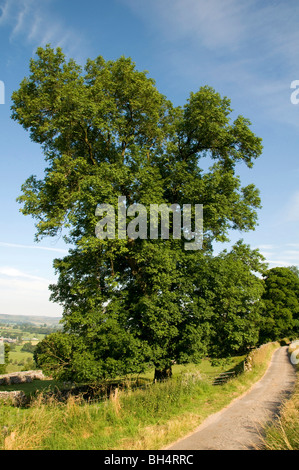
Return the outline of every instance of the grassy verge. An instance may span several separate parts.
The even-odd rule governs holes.
[[[206,417],[228,405],[234,397],[235,398],[247,391],[265,372],[272,354],[278,345],[272,343],[257,350],[252,357],[252,369],[220,386],[214,386],[193,368],[193,370],[178,370],[176,376],[168,382],[152,385],[136,390],[117,391],[108,400],[92,403],[85,403],[73,397],[65,405],[53,399],[45,403],[41,393],[29,409],[23,409],[0,405],[0,449],[47,449],[51,450],[70,449],[84,450],[89,449],[131,449],[159,449],[190,432],[198,426]]]
[[[287,400],[282,409],[280,417],[267,428],[264,443],[264,448],[268,450],[299,450],[299,364],[297,364],[297,379],[294,392],[291,398]],[[289,354],[291,354],[296,348],[291,344],[289,347]]]
[[[0,385],[0,392],[7,391],[7,392],[14,391],[24,391],[25,395],[30,396],[35,395],[41,392],[42,393],[50,391],[54,391],[62,386],[62,383],[54,380],[35,380],[29,383],[25,383],[5,385]]]

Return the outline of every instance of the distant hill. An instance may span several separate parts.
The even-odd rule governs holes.
[[[61,318],[61,317],[38,316],[19,315],[1,314],[0,314],[0,323],[29,323],[35,325],[42,325],[46,324],[48,326],[54,326],[58,325]]]

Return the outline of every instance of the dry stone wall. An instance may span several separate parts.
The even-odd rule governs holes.
[[[42,380],[46,378],[41,370],[33,370],[29,371],[16,372],[8,374],[0,375],[0,385],[8,385],[26,383],[32,382],[34,380]],[[0,391],[0,401],[6,403],[11,403],[18,406],[25,404],[27,401],[27,397],[23,391]]]
[[[0,400],[2,403],[15,405],[18,406],[26,404],[27,400],[26,394],[22,391],[12,391],[8,392],[0,392]]]
[[[42,370],[33,370],[29,371],[15,372],[8,374],[0,375],[0,385],[7,385],[24,383],[28,383],[33,381],[34,380],[43,380],[46,378],[43,373]]]

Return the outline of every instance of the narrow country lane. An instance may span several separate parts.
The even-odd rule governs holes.
[[[261,437],[262,429],[268,421],[274,418],[277,414],[282,403],[292,391],[294,387],[296,376],[295,370],[288,357],[286,345],[275,351],[268,369],[264,376],[244,395],[234,400],[230,405],[219,412],[210,416],[191,434],[167,447],[170,450],[252,450],[257,448],[261,443]]]

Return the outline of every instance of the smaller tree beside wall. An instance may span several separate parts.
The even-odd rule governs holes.
[[[262,322],[260,332],[260,342],[275,341],[288,336],[296,336],[299,332],[299,278],[293,267],[276,267],[267,271],[264,276],[265,287],[265,291],[262,297],[264,305],[262,315]]]

